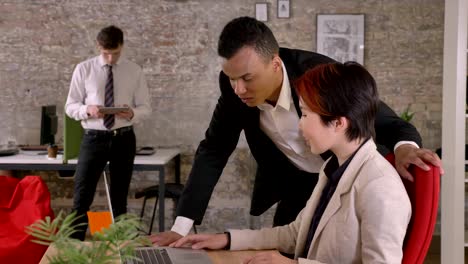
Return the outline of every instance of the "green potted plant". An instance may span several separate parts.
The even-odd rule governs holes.
[[[400,118],[401,118],[406,121],[409,122],[411,121],[415,113],[410,111],[410,105],[408,105],[406,109],[401,113]]]
[[[53,256],[47,258],[50,264],[66,264],[70,263],[79,264],[91,263],[96,264],[101,264],[114,263],[120,259],[124,260],[137,259],[132,253],[135,247],[140,246],[150,246],[151,242],[145,237],[140,236],[139,230],[142,230],[142,225],[138,217],[131,215],[123,215],[118,217],[115,222],[108,228],[94,234],[90,243],[84,243],[76,239],[69,237],[75,232],[77,225],[73,225],[76,218],[74,213],[64,216],[62,210],[53,221],[50,217],[38,221],[30,226],[26,227],[26,232],[35,238],[33,242],[45,245],[50,245],[53,243],[57,253]]]

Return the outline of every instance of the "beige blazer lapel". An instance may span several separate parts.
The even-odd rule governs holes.
[[[315,242],[320,235],[322,231],[327,224],[331,217],[340,209],[341,205],[341,201],[340,197],[344,192],[339,192],[338,187],[337,187],[324,212],[322,216],[318,225],[311,243],[311,246],[308,253],[309,254],[312,249]]]
[[[325,210],[318,225],[313,238],[308,254],[309,255],[315,244],[317,239],[332,216],[340,209],[341,205],[341,196],[349,192],[360,170],[363,165],[375,151],[376,147],[375,143],[371,140],[369,140],[361,147],[352,160],[343,174],[338,185]],[[324,173],[323,168],[319,175],[326,178],[326,176],[321,174]],[[317,200],[320,200],[320,196],[318,196]]]
[[[320,196],[328,180],[325,175],[320,174],[318,182],[307,204],[302,213],[301,222],[298,234],[296,246],[295,250],[295,254],[298,258],[302,254],[304,249],[308,234],[313,215],[318,204],[320,199]]]

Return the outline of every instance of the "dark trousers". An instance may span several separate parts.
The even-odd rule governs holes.
[[[282,200],[278,202],[276,211],[274,217],[273,222],[273,226],[279,226],[286,225],[294,221],[299,213],[305,206],[311,195],[318,181],[318,173],[310,173],[302,172],[300,178],[301,184],[295,184],[294,190],[289,190],[282,199]]]
[[[84,240],[88,224],[87,214],[93,201],[98,181],[108,161],[109,162],[110,182],[110,194],[114,217],[116,217],[127,212],[127,198],[129,186],[131,179],[136,149],[136,142],[135,135],[131,127],[126,127],[113,131],[86,130],[82,140],[75,178],[74,193],[74,202],[73,209],[80,218],[73,224],[85,224],[77,228],[78,232],[74,233],[72,237],[82,240]]]

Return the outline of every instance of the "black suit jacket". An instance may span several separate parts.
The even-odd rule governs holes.
[[[308,173],[297,169],[263,132],[259,127],[259,109],[255,107],[249,107],[241,101],[234,92],[226,75],[221,71],[219,78],[219,84],[221,92],[208,129],[196,152],[192,169],[178,205],[177,214],[194,220],[196,224],[200,224],[206,209],[213,190],[230,156],[236,147],[242,130],[244,130],[245,136],[250,149],[258,165],[253,193],[250,214],[259,215],[292,192],[302,191],[312,177]],[[410,124],[400,119],[386,104],[380,102],[375,124],[376,132],[376,141],[390,149],[399,141],[404,140],[414,141],[421,146],[421,139],[416,129]],[[279,54],[285,66],[291,85],[293,100],[300,117],[298,97],[293,87],[293,82],[307,70],[320,64],[334,61],[326,56],[306,51],[281,48]]]

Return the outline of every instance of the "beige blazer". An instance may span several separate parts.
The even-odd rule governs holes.
[[[256,249],[277,249],[283,252],[295,254],[295,259],[302,263],[401,263],[403,242],[411,215],[411,205],[407,194],[399,175],[390,163],[377,152],[375,143],[369,139],[356,154],[345,171],[319,223],[307,255],[307,259],[299,258],[303,252],[312,218],[319,201],[321,193],[328,180],[323,171],[324,165],[321,170],[318,183],[304,209],[300,212],[295,221],[288,225],[272,228],[266,228],[259,230],[231,230],[231,250]]]

